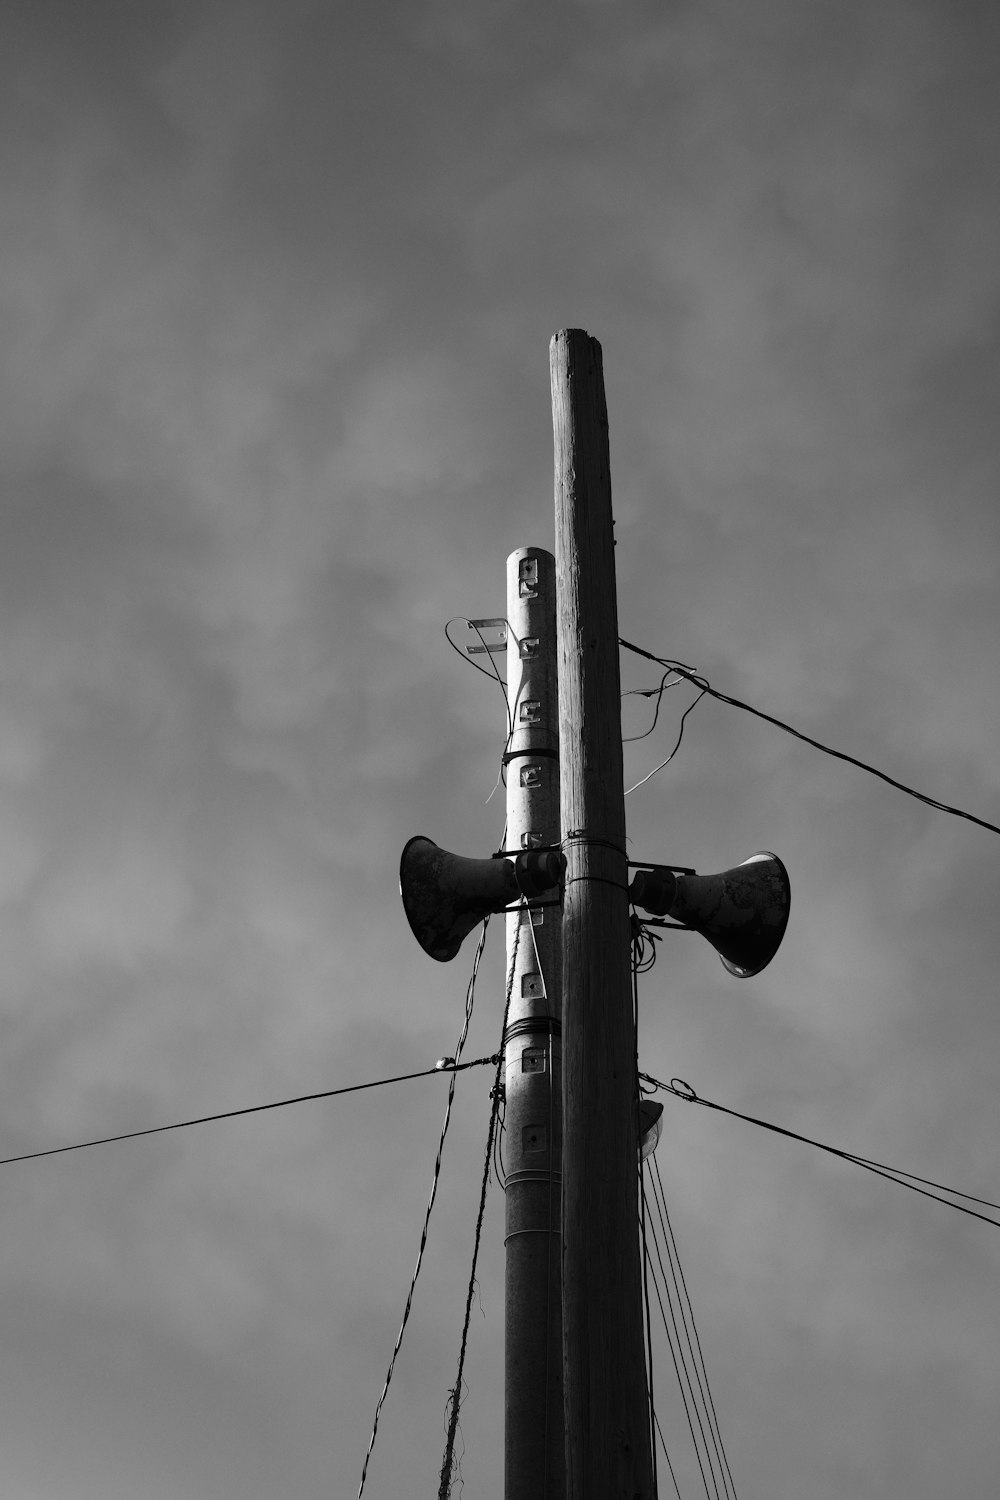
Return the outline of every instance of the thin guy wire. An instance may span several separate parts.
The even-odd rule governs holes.
[[[440,1474],[439,1500],[448,1500],[453,1487],[454,1451],[459,1418],[471,1313],[475,1293],[476,1273],[499,1107],[501,1077],[504,1066],[503,1040],[510,1006],[520,929],[519,920],[507,980],[501,1037],[485,1154],[478,1212],[475,1230],[471,1272],[468,1286],[458,1365],[455,1385],[450,1394],[450,1409],[445,1448]]]
[[[411,1073],[274,1101],[263,1104],[230,1110],[171,1123],[35,1151],[0,1159],[0,1166],[83,1150],[97,1146],[120,1142],[215,1122],[371,1089],[413,1079],[461,1071],[494,1062],[495,1058],[491,1056],[459,1064],[453,1059],[446,1065]]]
[[[646,1074],[641,1074],[644,1080],[686,1102],[695,1103],[712,1110],[726,1114],[769,1131],[807,1144],[850,1163],[858,1165],[892,1182],[1000,1229],[1000,1221],[916,1185],[921,1182],[938,1188],[943,1192],[1000,1210],[1000,1204],[965,1193],[934,1181],[902,1171],[823,1143],[791,1130],[729,1108],[699,1096],[685,1080],[673,1079],[669,1085]]]
[[[671,1335],[668,1324],[658,1281],[653,1266],[653,1285],[661,1315],[661,1319],[674,1366],[683,1405],[692,1441],[706,1496],[711,1500],[697,1436],[695,1430],[685,1385],[690,1390],[690,1383],[687,1377],[686,1369],[683,1377],[681,1373],[681,1365],[683,1361],[683,1356],[678,1344],[675,1348],[675,1342]],[[665,1271],[663,1270],[662,1257],[658,1243],[654,1234],[653,1241],[661,1269],[664,1291],[670,1304],[669,1291],[667,1285]],[[676,1329],[676,1320],[671,1303],[671,1318]],[[695,1414],[698,1418],[700,1426],[700,1417],[696,1410]],[[677,1358],[680,1353],[680,1364]],[[693,1403],[693,1389],[691,1393]]]
[[[727,695],[712,687],[704,678],[682,665],[654,655],[619,637],[620,646],[672,670],[721,702],[743,710],[768,722],[826,754],[847,762],[882,780],[894,788],[934,809],[965,819],[989,831],[1000,834],[1000,826],[966,811],[933,798],[903,783],[860,759],[835,749],[807,735],[784,722],[746,703]]]
[[[658,1478],[656,1457],[655,1426],[654,1375],[652,1343],[652,1332],[649,1295],[649,1260],[646,1230],[646,1198],[644,1186],[645,1163],[640,1157],[639,1168],[640,1190],[640,1229],[642,1246],[643,1296],[646,1340],[647,1393],[653,1472],[653,1490],[654,1500],[658,1500]]]
[[[651,1184],[664,1238],[664,1243],[678,1308],[702,1409],[708,1422],[709,1434],[723,1482],[723,1487],[728,1495],[720,1448],[710,1416],[710,1402],[706,1395],[707,1373],[704,1381],[697,1359],[689,1325],[688,1313],[690,1309],[690,1302],[685,1308],[685,1298],[682,1292],[682,1280],[678,1274],[678,1263],[671,1249],[672,1237],[669,1232],[665,1218],[665,1203],[657,1194],[657,1183],[653,1180]],[[694,1400],[694,1388],[692,1384],[692,1397]]]
[[[689,1335],[676,1272],[671,1258],[664,1230],[664,1243],[673,1284],[673,1296],[665,1279],[665,1288],[678,1345],[679,1354],[701,1437],[703,1450],[717,1499],[721,1500],[716,1474],[716,1462],[721,1468],[717,1451],[715,1464],[710,1450],[715,1446],[710,1420],[708,1424],[710,1437],[706,1437],[702,1413],[708,1418],[707,1405],[695,1361],[691,1340]],[[662,1275],[667,1278],[654,1223],[652,1227],[653,1240]],[[684,1332],[694,1374],[692,1378],[681,1341],[681,1326]],[[680,1316],[680,1327],[677,1323]]]
[[[736,1500],[735,1484],[722,1436],[721,1430],[709,1380],[699,1333],[689,1292],[666,1201],[666,1196],[659,1170],[658,1163],[654,1160],[653,1165],[659,1187],[667,1229],[681,1281],[684,1296],[690,1313],[691,1323],[704,1380],[712,1419],[734,1500]]]
[[[722,1441],[716,1412],[709,1383],[700,1340],[698,1335],[694,1312],[680,1260],[679,1253],[666,1206],[665,1194],[654,1149],[652,1156],[652,1164],[656,1174],[656,1181],[659,1185],[659,1198],[657,1198],[656,1183],[651,1182],[661,1224],[664,1228],[665,1239],[671,1266],[671,1272],[681,1309],[688,1344],[702,1397],[702,1402],[706,1409],[706,1416],[710,1412],[709,1425],[721,1472],[723,1476],[723,1484],[729,1497],[729,1488],[726,1483],[725,1471],[729,1471],[730,1482],[732,1477]],[[633,911],[632,972],[634,1022],[636,1031],[637,1055],[638,1053],[638,975],[642,968],[642,958],[644,929]],[[648,1285],[645,1281],[645,1275],[648,1262],[648,1251],[646,1241],[646,1218],[647,1200],[645,1190],[645,1161],[640,1157],[640,1169],[639,1180],[641,1196],[641,1220],[643,1240],[644,1274],[644,1287],[646,1299],[647,1328],[649,1317]],[[688,1329],[688,1322],[681,1299],[681,1288],[683,1288],[683,1298],[686,1302],[701,1364],[701,1375],[698,1374],[698,1368]],[[652,1352],[650,1344],[649,1354],[651,1415],[658,1429],[652,1398]],[[661,1431],[660,1438],[676,1488],[676,1481]],[[644,1075],[639,1072],[637,1067],[637,1083],[641,1094]],[[655,1439],[654,1443],[654,1487],[656,1482],[655,1467]],[[655,1244],[655,1226],[651,1226]],[[707,1403],[705,1399],[705,1390],[709,1393]],[[732,1500],[736,1500],[734,1484]],[[657,1244],[657,1256],[661,1252]],[[691,1393],[694,1401],[694,1392],[692,1386]],[[680,1275],[680,1284],[678,1284],[678,1271]],[[714,1431],[711,1425],[714,1417]],[[713,1469],[713,1485],[715,1480]],[[662,1268],[662,1257],[660,1263]]]
[[[658,1435],[660,1444],[667,1462],[678,1500],[681,1500],[679,1487],[658,1417],[654,1409],[652,1415],[656,1433]]]
[[[646,1365],[650,1447],[654,1500],[658,1500],[658,1475],[655,1438],[653,1422],[655,1410],[654,1395],[654,1376],[648,1282],[649,1261],[646,1234],[645,1162],[642,1155],[642,1139],[637,1129],[637,1188],[639,1197],[640,1225],[642,1244],[643,1296],[646,1331]],[[636,1062],[636,1118],[640,1121],[639,1110],[642,1090],[639,1081],[638,1060],[639,1046],[638,1023],[639,1012],[638,977],[643,947],[640,927],[633,908],[630,914],[631,939],[630,950],[633,1031]]]
[[[657,1165],[654,1160],[656,1179],[652,1184],[653,1192],[664,1233],[666,1249],[683,1322],[686,1339],[721,1476],[726,1495],[736,1500],[731,1471],[725,1451],[694,1313],[667,1207],[665,1193]]]
[[[424,1219],[417,1258],[412,1276],[401,1322],[391,1357],[384,1385],[375,1410],[372,1431],[362,1470],[358,1494],[360,1500],[363,1494],[370,1460],[377,1434],[380,1413],[387,1394],[411,1309],[417,1280],[421,1269],[431,1214],[435,1203],[440,1176],[443,1150],[450,1123],[456,1082],[454,1073],[450,1081],[446,1109],[433,1172],[431,1192]],[[459,1060],[470,1027],[478,971],[485,945],[489,919],[488,914],[483,923],[482,930],[476,949],[471,976],[467,990],[464,1021],[455,1053],[455,1062]]]

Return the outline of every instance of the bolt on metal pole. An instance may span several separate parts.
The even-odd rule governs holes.
[[[504,1041],[505,1130],[502,1138],[506,1198],[505,1371],[505,1500],[561,1500],[565,1493],[562,1364],[561,1241],[561,910],[555,904],[507,913],[507,975],[514,971]],[[559,719],[556,658],[556,598],[554,557],[539,548],[520,548],[507,559],[507,673],[510,725],[507,753],[507,850],[542,848],[559,844]]]

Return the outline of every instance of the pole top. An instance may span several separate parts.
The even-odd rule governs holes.
[[[525,546],[516,549],[508,555],[507,561],[508,565],[512,565],[524,559],[531,558],[549,558],[554,564],[554,555],[547,549],[535,546]]]

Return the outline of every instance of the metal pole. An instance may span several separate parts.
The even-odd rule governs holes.
[[[580,329],[557,332],[550,345],[554,441],[562,847],[568,859],[562,921],[564,997],[563,1104],[563,1302],[567,1496],[572,1500],[651,1500],[652,1485],[638,1240],[636,1043],[632,1010],[616,595],[607,415],[600,344]]]
[[[513,980],[505,1036],[505,1126],[503,1152],[506,1180],[505,1395],[505,1500],[561,1500],[565,1493],[563,1417],[560,1248],[561,1118],[561,972],[560,907],[554,905],[507,914],[507,974],[513,961]],[[517,850],[559,845],[559,782],[554,557],[539,548],[521,548],[507,558],[507,677],[511,728],[507,754],[507,849]]]

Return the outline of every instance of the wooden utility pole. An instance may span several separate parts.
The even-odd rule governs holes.
[[[632,1008],[616,594],[607,415],[600,344],[580,329],[557,332],[550,347],[555,464],[556,561],[562,847],[568,861],[563,907],[563,1350],[567,1500],[652,1500],[652,1472],[643,1335],[641,1272],[638,1238],[638,1114],[635,1031]]]
[[[505,1492],[506,1500],[561,1500],[565,1493],[562,1373],[561,1259],[561,956],[559,904],[507,913],[507,971],[512,988],[504,1038],[505,1062]],[[507,849],[513,851],[558,846],[560,829],[555,565],[550,552],[522,547],[507,559],[507,678],[510,721],[507,751]]]

